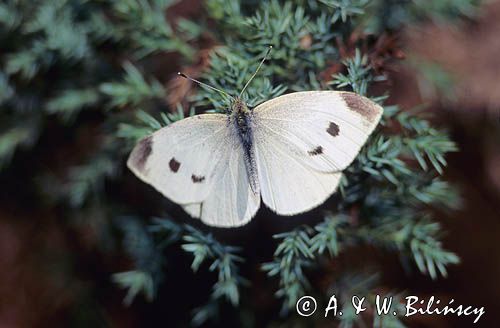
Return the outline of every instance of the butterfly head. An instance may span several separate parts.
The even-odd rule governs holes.
[[[231,108],[231,113],[234,115],[242,114],[246,114],[250,113],[250,110],[247,105],[241,98],[237,97],[232,101]]]
[[[247,114],[251,112],[248,107],[245,103],[241,98],[243,94],[262,66],[265,61],[268,57],[272,49],[270,45],[264,57],[253,74],[249,79],[242,89],[240,93],[237,97],[233,97],[224,91],[216,88],[207,84],[190,77],[178,71],[178,75],[198,84],[207,88],[218,92],[222,94],[231,99],[232,103],[230,113],[241,114]]]

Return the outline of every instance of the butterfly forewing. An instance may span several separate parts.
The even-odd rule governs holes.
[[[213,187],[217,173],[216,170],[226,164],[222,162],[228,152],[225,146],[232,139],[227,124],[227,116],[220,114],[203,114],[181,120],[159,130],[139,142],[131,153],[127,163],[129,168],[141,179],[154,187],[164,195],[175,202],[182,204],[201,202],[207,198]]]
[[[309,91],[292,93],[267,101],[254,109],[255,125],[259,126],[254,133],[264,134],[266,139],[273,140],[273,144],[293,154],[296,159],[304,162],[312,168],[324,172],[338,172],[346,168],[356,156],[366,140],[378,123],[382,113],[382,108],[368,99],[353,93],[329,91]]]

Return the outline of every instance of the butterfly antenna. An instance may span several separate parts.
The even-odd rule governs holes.
[[[187,79],[200,85],[208,88],[218,92],[234,100],[234,97],[223,91],[219,89],[202,82],[190,77],[183,73],[179,72],[177,74],[182,77]]]
[[[272,49],[272,45],[271,47],[270,45],[264,57],[260,63],[256,70],[245,85],[239,95],[240,98],[244,92],[256,75],[262,66],[265,61],[268,57]]]

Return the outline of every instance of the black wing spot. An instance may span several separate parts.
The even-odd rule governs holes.
[[[319,155],[323,153],[323,149],[322,146],[317,146],[317,147],[310,151],[308,151],[308,153],[310,156],[314,156]]]
[[[205,176],[198,176],[194,174],[192,174],[191,178],[194,184],[195,183],[200,183],[204,181],[205,180]]]
[[[328,129],[326,131],[331,135],[334,137],[339,135],[339,127],[336,123],[332,122],[330,122]]]
[[[169,162],[169,166],[172,172],[176,173],[179,170],[181,163],[179,162],[173,157]]]
[[[143,139],[139,142],[136,150],[134,156],[134,163],[137,168],[142,171],[143,170],[147,161],[147,160],[151,154],[152,150],[152,137],[150,136]]]

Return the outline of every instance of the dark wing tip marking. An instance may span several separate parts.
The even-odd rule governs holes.
[[[323,149],[322,146],[317,146],[317,147],[310,151],[308,151],[308,154],[311,156],[319,155],[323,153]]]
[[[169,166],[172,172],[176,173],[179,170],[181,163],[177,161],[173,156],[169,162]]]
[[[379,109],[380,107],[375,103],[367,98],[354,93],[348,92],[340,93],[341,98],[345,101],[349,109],[358,113],[364,117],[371,122],[375,122],[380,111]]]
[[[200,183],[204,181],[205,180],[205,176],[198,176],[194,174],[192,174],[191,178],[194,184],[195,183]]]
[[[331,135],[334,137],[338,136],[339,134],[339,126],[335,123],[330,121],[329,126],[326,131]]]
[[[146,163],[148,159],[152,152],[152,135],[141,140],[136,147],[136,148],[133,154],[132,161],[133,165],[138,169],[141,171],[143,171]]]

